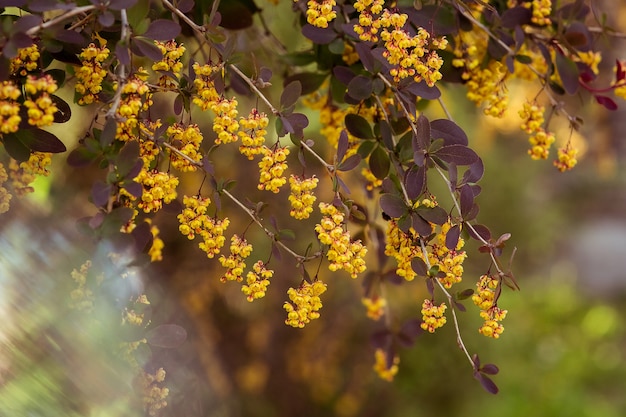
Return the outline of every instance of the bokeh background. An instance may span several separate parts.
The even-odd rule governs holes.
[[[150,318],[154,324],[177,324],[187,331],[185,342],[175,347],[150,346],[140,355],[147,370],[165,367],[170,394],[164,416],[488,416],[626,416],[626,192],[624,131],[626,122],[624,107],[612,114],[593,104],[574,100],[567,106],[586,121],[572,141],[582,149],[579,166],[562,175],[547,162],[531,162],[515,110],[530,92],[527,85],[510,85],[512,108],[506,120],[487,120],[455,88],[444,89],[444,100],[485,163],[480,219],[496,233],[513,233],[507,251],[517,247],[513,268],[522,291],[505,291],[499,304],[509,310],[503,336],[495,341],[478,335],[479,313],[468,302],[468,312],[459,316],[465,344],[485,362],[495,363],[501,371],[494,379],[501,391],[496,397],[485,392],[474,378],[464,355],[457,347],[451,322],[433,334],[420,335],[414,347],[400,351],[400,371],[393,382],[381,381],[372,370],[373,351],[368,338],[380,325],[366,318],[361,302],[361,279],[354,281],[341,273],[330,275],[323,265],[321,275],[328,286],[321,318],[300,330],[284,326],[286,289],[299,283],[301,278],[288,256],[271,261],[276,272],[266,298],[248,304],[237,285],[220,284],[221,267],[177,233],[175,205],[155,218],[165,241],[164,260],[139,271],[136,277],[114,279],[96,295],[97,307],[88,315],[68,308],[72,271],[89,258],[104,268],[108,246],[87,241],[77,230],[74,220],[94,212],[87,200],[91,180],[103,174],[96,168],[84,173],[66,167],[64,154],[54,157],[53,175],[35,183],[36,194],[12,202],[12,209],[0,219],[0,416],[143,416],[130,369],[112,352],[130,336],[119,333],[120,309],[129,294],[141,287],[151,301]],[[387,287],[390,305],[398,319],[417,317],[425,292],[415,283]],[[256,175],[256,166],[224,151],[215,170],[239,182],[233,191],[244,190]],[[287,19],[290,5],[285,2],[264,17],[279,39],[294,39],[294,19]],[[471,288],[488,266],[488,260],[469,244],[463,288]],[[297,239],[289,244],[303,252],[314,232],[282,216],[280,225],[294,229]],[[610,43],[599,40],[607,68],[626,51],[626,42],[612,39]],[[90,110],[78,109],[84,114],[58,135],[70,147],[80,136]],[[259,34],[252,29],[235,33],[242,47],[257,51],[259,62],[272,57],[256,50]],[[262,259],[271,251],[257,226],[249,226],[245,236],[255,243],[255,255]],[[235,233],[246,229],[250,220],[224,201]],[[312,115],[308,135],[321,143],[318,120]],[[570,133],[567,126],[555,127],[558,138],[566,140]],[[432,104],[426,110],[430,118],[442,117],[441,110]],[[354,199],[365,201],[365,192],[354,183]],[[197,177],[182,185],[193,193],[198,187]],[[312,162],[306,173],[320,169]],[[303,45],[289,44],[287,49],[296,50]],[[610,18],[620,22],[618,9]],[[287,201],[283,191],[275,201]],[[119,270],[104,272],[119,277]]]

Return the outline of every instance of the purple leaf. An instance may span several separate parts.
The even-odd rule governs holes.
[[[92,186],[91,192],[91,196],[93,204],[97,207],[104,207],[108,203],[111,192],[113,188],[111,184],[107,184],[101,181],[96,181]]]
[[[436,139],[440,138],[444,139],[444,145],[452,145],[456,144],[468,146],[468,138],[464,131],[457,125],[453,122],[447,119],[438,119],[430,122],[431,132],[431,138]]]
[[[579,73],[577,65],[573,61],[566,57],[562,53],[556,52],[556,67],[562,81],[563,87],[568,94],[572,95],[576,93],[578,89],[579,83]]]
[[[140,55],[144,56],[154,61],[158,61],[162,60],[163,56],[161,50],[155,45],[153,41],[146,37],[142,36],[137,36],[132,39],[133,41],[133,45],[137,48]]]
[[[349,145],[349,141],[346,130],[342,130],[339,137],[337,150],[336,159],[337,162],[341,162],[343,159],[348,149]]]
[[[333,68],[333,74],[338,81],[347,86],[350,82],[356,75],[350,68],[343,66],[337,66]]]
[[[614,100],[609,97],[600,95],[595,95],[595,98],[598,103],[602,105],[609,110],[613,111],[618,109],[618,106]]]
[[[457,165],[470,165],[474,163],[478,160],[478,156],[473,150],[466,146],[462,145],[451,145],[447,146],[443,146],[434,154],[442,160],[449,163],[453,163]]]
[[[429,122],[427,118],[421,113],[417,121],[417,134],[412,142],[414,152],[426,150],[431,142],[431,127]]]
[[[356,167],[361,161],[361,156],[357,154],[353,154],[341,163],[337,168],[340,171],[349,171]]]
[[[382,194],[380,198],[380,205],[382,210],[388,215],[393,218],[398,218],[404,215],[407,211],[407,207],[403,199],[397,195],[391,194]]]
[[[283,109],[291,107],[296,103],[302,92],[302,86],[300,82],[295,80],[285,86],[280,98],[280,104]]]
[[[369,158],[369,165],[370,169],[375,177],[379,179],[383,179],[387,177],[390,167],[390,162],[389,158],[387,154],[381,146],[377,146],[372,152]]]
[[[421,276],[426,277],[428,273],[428,269],[425,263],[421,258],[416,257],[411,260],[411,266],[414,272],[419,276]]]
[[[167,41],[175,39],[181,32],[181,28],[179,24],[171,20],[163,19],[158,19],[151,22],[146,32],[142,34],[143,37],[158,41]]]
[[[345,117],[345,126],[349,133],[358,138],[363,139],[374,139],[375,137],[372,131],[372,129],[369,123],[366,119],[361,116],[354,114],[347,114]]]
[[[359,75],[352,79],[349,83],[347,87],[347,94],[354,99],[360,101],[365,100],[371,96],[373,92],[373,85],[372,78]]]
[[[461,230],[459,226],[460,225],[453,225],[448,231],[446,235],[445,246],[450,250],[455,250],[458,244],[459,239]]]
[[[465,184],[460,189],[460,205],[461,215],[464,219],[471,210],[473,206],[474,202],[474,194],[469,185]]]
[[[499,370],[499,368],[494,364],[486,364],[479,370],[485,374],[494,375],[498,374]]]
[[[413,200],[419,197],[422,193],[424,189],[426,182],[426,170],[424,166],[417,167],[417,169],[413,168],[409,170],[405,178],[405,187],[407,191],[408,197]]]
[[[338,35],[330,26],[327,28],[321,28],[308,24],[307,24],[302,27],[302,34],[307,38],[314,42],[314,43],[322,45],[329,44],[336,39]]]

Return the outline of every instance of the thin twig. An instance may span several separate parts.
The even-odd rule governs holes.
[[[454,304],[453,299],[451,295],[439,280],[436,276],[434,279],[437,283],[448,299],[452,313],[456,332],[457,342],[460,348],[466,355],[472,366],[474,368],[474,363],[463,341],[458,320],[458,318],[454,309]],[[428,253],[424,241],[420,237],[420,242],[424,261],[426,265],[429,270],[431,269],[431,265],[428,257]]]
[[[229,68],[239,75],[250,87],[261,100],[265,102],[265,103],[269,108],[272,113],[276,116],[280,116],[280,113],[257,87],[251,79],[246,75],[237,67],[233,64],[229,64]]]
[[[123,63],[119,62],[117,73],[118,82],[117,87],[112,104],[106,114],[107,119],[115,116],[121,101],[122,92],[127,81],[126,69]],[[120,37],[121,43],[125,44],[127,48],[130,37],[130,33],[126,9],[120,10],[121,16],[121,30]]]
[[[177,8],[171,3],[167,0],[161,0],[164,6],[174,13],[192,28],[193,30],[203,34],[206,32],[206,27],[198,25]]]
[[[98,8],[94,5],[89,5],[72,9],[52,19],[42,23],[38,26],[33,27],[26,31],[26,34],[31,37],[35,35],[40,31],[55,25],[75,16],[80,14],[89,12]]]

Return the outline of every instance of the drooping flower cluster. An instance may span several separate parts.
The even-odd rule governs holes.
[[[123,141],[131,140],[136,136],[135,131],[139,124],[138,117],[141,111],[146,111],[152,104],[152,94],[151,89],[146,80],[148,75],[142,74],[140,70],[131,75],[127,81],[123,86],[120,103],[116,113],[122,120],[117,125],[116,137]],[[114,84],[114,90],[118,88],[118,84]]]
[[[49,74],[45,74],[39,77],[28,75],[24,86],[25,96],[24,105],[27,109],[28,123],[33,126],[39,127],[43,127],[52,125],[54,121],[54,114],[59,110],[50,95],[54,93],[57,89],[57,83]]]
[[[177,197],[177,193],[176,189],[179,183],[179,178],[169,173],[156,170],[146,170],[145,166],[134,180],[143,185],[143,192],[139,201],[136,206],[146,213],[155,212],[161,209],[163,205],[171,202]],[[123,191],[125,195],[131,195]]]
[[[187,126],[178,123],[168,126],[166,133],[170,138],[170,142],[183,154],[197,163],[201,163],[202,157],[200,149],[203,139],[202,134],[197,124],[192,124]],[[177,169],[183,172],[191,172],[197,170],[197,166],[186,159],[175,153],[172,153],[172,166]]]
[[[414,271],[411,265],[411,261],[421,253],[421,247],[419,243],[419,236],[412,227],[405,233],[399,228],[396,220],[392,220],[387,223],[385,255],[393,257],[397,262],[396,274],[408,281],[414,280],[417,275]]]
[[[288,198],[291,204],[290,215],[299,220],[308,219],[313,210],[313,205],[316,200],[313,190],[316,188],[319,181],[317,177],[314,176],[310,178],[302,178],[298,176],[291,175],[289,179],[290,189],[291,192]]]
[[[224,233],[231,221],[227,218],[221,220],[207,215],[208,207],[211,202],[209,198],[204,198],[197,196],[183,196],[183,202],[184,208],[178,216],[179,223],[179,231],[190,240],[194,239],[196,235],[201,236],[203,240],[199,245],[200,249],[207,253],[208,258],[212,258],[219,253],[225,242]]]
[[[260,175],[258,187],[259,190],[264,190],[271,191],[274,193],[278,193],[280,189],[287,181],[283,175],[287,167],[286,159],[290,152],[288,148],[276,145],[272,148],[269,148],[263,145],[262,150],[263,158],[258,164],[260,171]]]
[[[403,29],[409,16],[403,13],[392,13],[385,9],[380,19],[382,28],[380,36],[384,44],[383,55],[392,66],[390,73],[396,83],[405,78],[411,77],[417,82],[424,80],[428,86],[432,86],[443,77],[439,70],[443,64],[443,60],[434,49],[445,49],[448,43],[445,37],[431,39],[430,34],[423,28],[418,28],[418,33],[413,36]]]
[[[385,298],[378,296],[374,296],[372,297],[365,297],[361,299],[362,303],[366,308],[367,310],[366,315],[373,320],[378,320],[384,315],[387,302]]]
[[[376,349],[375,354],[375,363],[373,369],[381,379],[388,381],[392,381],[399,370],[400,359],[398,355],[394,355],[390,361],[387,353],[382,349]]]
[[[220,67],[209,64],[201,65],[199,63],[195,62],[192,67],[196,75],[194,81],[194,85],[198,93],[193,98],[192,102],[202,109],[204,111],[210,109],[214,103],[219,100],[219,95],[215,87],[214,78],[216,72],[219,71]]]
[[[459,238],[456,248],[450,251],[445,244],[447,234],[452,225],[448,222],[441,225],[440,230],[434,239],[427,244],[427,251],[429,248],[429,259],[430,265],[438,265],[440,274],[442,272],[446,275],[438,279],[448,290],[454,284],[461,282],[464,269],[462,264],[467,257],[466,252],[461,250],[465,243],[464,239]]]
[[[100,47],[94,43],[90,43],[88,47],[84,48],[79,56],[81,63],[81,67],[77,69],[76,74],[77,81],[75,87],[76,92],[81,96],[78,101],[80,105],[92,103],[98,101],[98,95],[102,90],[102,83],[108,72],[103,68],[102,63],[107,60],[110,54],[110,50],[106,46],[106,41],[100,37],[97,37]]]
[[[359,36],[360,40],[367,42],[367,41],[376,42],[380,39],[378,37],[378,32],[381,26],[379,15],[383,12],[384,0],[357,0],[354,4],[355,10],[359,12],[358,24],[354,25],[353,29]]]
[[[0,84],[0,134],[16,133],[22,118],[19,114],[20,106],[17,101],[21,95],[20,89],[11,81],[3,81]]]
[[[526,133],[531,134],[529,140],[531,147],[528,152],[532,159],[536,160],[541,159],[547,159],[551,145],[555,142],[554,134],[545,130],[543,126],[544,122],[543,114],[545,110],[543,106],[539,106],[535,103],[529,103],[527,102],[523,104],[523,108],[518,112],[523,121],[521,127]]]
[[[422,319],[421,328],[431,333],[434,333],[436,329],[442,327],[446,322],[446,318],[444,314],[447,307],[445,303],[442,303],[438,306],[434,304],[432,300],[428,299],[425,299],[422,305],[421,313],[422,315]]]
[[[253,265],[253,270],[248,272],[246,276],[246,283],[242,287],[242,292],[247,296],[247,300],[250,302],[265,296],[268,287],[270,283],[269,279],[273,277],[274,271],[266,268],[266,265],[260,260]]]
[[[306,14],[308,23],[319,28],[328,28],[328,23],[336,18],[337,14],[333,9],[336,5],[336,0],[309,0],[307,3],[307,9]],[[296,3],[298,0],[294,0]]]
[[[358,274],[366,270],[366,264],[364,258],[367,253],[367,249],[360,240],[355,241],[351,241],[350,233],[344,229],[344,214],[339,211],[334,205],[322,202],[319,206],[321,212],[323,216],[319,224],[316,224],[315,230],[321,243],[329,246],[326,255],[329,262],[329,270],[334,271],[342,269],[349,273],[352,278],[356,278]]]
[[[180,77],[183,66],[181,59],[186,49],[182,43],[178,45],[174,39],[166,42],[156,41],[154,42],[163,55],[163,60],[156,62],[152,65],[152,70],[172,73],[176,79]],[[160,76],[157,85],[164,87],[171,87],[175,84],[170,75],[164,74]]]
[[[51,153],[33,152],[27,161],[19,163],[13,159],[10,160],[9,165],[9,170],[8,175],[11,180],[13,189],[16,195],[21,196],[34,191],[33,187],[29,185],[36,180],[37,175],[48,176],[50,173],[47,168],[51,163]]]
[[[217,135],[215,142],[216,145],[234,142],[238,140],[237,132],[239,129],[239,124],[237,120],[238,114],[237,107],[238,103],[236,98],[226,99],[228,98],[220,98],[209,106],[215,115],[213,123],[213,130]]]
[[[18,49],[17,56],[11,59],[10,64],[10,72],[19,76],[24,77],[28,75],[31,72],[35,71],[39,66],[40,53],[37,45],[35,44],[28,47]]]
[[[483,67],[483,62],[488,40],[486,33],[475,30],[470,32],[465,32],[456,41],[457,46],[454,50],[455,59],[452,60],[452,66],[463,69],[462,78],[466,80],[467,98],[472,101],[478,106],[485,105],[483,110],[484,114],[499,118],[503,116],[508,106],[508,96],[506,92],[504,82],[508,74],[506,66],[499,61],[491,60]]]
[[[143,403],[145,411],[151,416],[156,416],[168,404],[166,400],[169,394],[169,388],[160,386],[164,381],[166,374],[165,370],[163,368],[159,368],[154,374],[151,374],[142,370],[138,380],[139,387],[142,393]]]
[[[484,321],[483,325],[479,328],[479,332],[485,336],[498,339],[504,330],[504,328],[500,322],[505,318],[507,311],[499,308],[496,303],[496,290],[500,282],[489,275],[482,275],[477,284],[477,290],[472,297],[472,301],[481,309],[480,315]]]
[[[302,328],[311,321],[320,317],[319,311],[322,307],[320,295],[325,292],[327,288],[326,284],[319,280],[315,280],[312,284],[307,281],[303,281],[297,289],[291,288],[287,291],[290,301],[285,302],[283,307],[287,312],[287,318],[284,324],[298,328]]]
[[[571,169],[578,163],[576,158],[578,150],[571,145],[569,142],[564,148],[559,148],[557,154],[557,160],[554,161],[554,165],[556,166],[559,171],[563,172]]]
[[[245,156],[251,161],[255,155],[262,153],[262,147],[265,142],[266,128],[269,123],[269,119],[265,113],[260,112],[254,107],[247,118],[240,118],[239,125],[241,129],[238,134],[242,142],[239,148],[240,153]]]
[[[250,256],[252,249],[252,245],[249,244],[245,238],[242,238],[235,234],[231,237],[230,254],[228,257],[221,255],[219,259],[221,265],[227,269],[226,273],[220,278],[220,282],[233,281],[241,282],[244,271],[246,267],[245,259]]]
[[[9,209],[12,196],[8,191],[3,185],[8,179],[8,175],[3,164],[0,162],[0,214],[7,212]]]

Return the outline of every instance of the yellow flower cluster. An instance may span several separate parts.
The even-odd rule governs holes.
[[[246,267],[245,260],[252,253],[252,245],[249,244],[245,238],[242,238],[235,234],[231,237],[230,254],[227,258],[222,254],[219,259],[221,265],[227,269],[226,273],[220,278],[220,282],[233,281],[241,282],[243,273]]]
[[[137,204],[137,207],[146,213],[155,212],[162,209],[164,203],[169,203],[175,199],[177,195],[176,189],[179,183],[179,179],[169,173],[156,170],[147,170],[143,168],[134,181],[143,185],[143,192],[140,200]],[[127,192],[123,191],[125,195],[130,196],[132,201],[135,198],[131,196]]]
[[[443,64],[443,59],[433,50],[429,48],[445,49],[448,43],[445,37],[430,39],[430,34],[423,28],[418,28],[418,32],[414,37],[403,29],[409,16],[403,13],[392,13],[385,9],[380,19],[383,29],[380,36],[384,43],[384,50],[383,55],[392,66],[390,73],[396,83],[407,77],[413,77],[416,82],[425,81],[430,87],[443,77],[439,70]]]
[[[18,49],[18,55],[10,61],[10,72],[17,75],[24,77],[30,72],[35,71],[39,66],[40,53],[37,45],[35,44],[28,47]]]
[[[15,133],[18,129],[21,121],[21,117],[19,114],[20,106],[17,101],[21,94],[20,89],[11,81],[3,81],[0,85],[0,134]]]
[[[237,108],[238,103],[236,98],[227,99],[225,98],[221,98],[213,103],[210,107],[215,115],[213,123],[213,130],[217,135],[215,142],[216,145],[229,143],[237,141],[237,132],[239,129],[239,124],[237,120],[238,113]]]
[[[311,321],[320,317],[319,311],[322,307],[320,295],[326,291],[327,287],[322,281],[317,280],[312,283],[305,281],[296,289],[290,288],[287,293],[291,302],[287,301],[283,306],[287,313],[287,318],[284,324],[298,328],[302,328]]]
[[[239,148],[240,153],[245,156],[251,161],[255,155],[262,153],[262,147],[264,144],[267,131],[265,130],[269,123],[269,119],[265,113],[260,112],[254,107],[247,118],[241,118],[239,122],[241,130],[237,133],[241,139],[242,143]]]
[[[152,104],[152,96],[151,89],[146,80],[147,75],[142,74],[140,68],[137,73],[130,76],[123,88],[120,103],[116,113],[124,121],[118,122],[116,136],[119,140],[126,141],[130,140],[137,136],[133,133],[138,126],[138,116],[141,111],[146,111]],[[118,84],[114,84],[114,90],[118,88]]]
[[[200,147],[203,140],[202,134],[197,124],[192,124],[186,127],[179,123],[175,123],[167,128],[166,132],[170,139],[170,143],[177,148],[182,153],[194,161],[200,163],[202,159],[202,155],[200,151]],[[183,172],[197,171],[197,166],[191,163],[187,160],[172,152],[172,166],[177,169]]]
[[[352,278],[356,278],[358,274],[364,272],[366,268],[366,264],[364,258],[367,253],[367,249],[360,240],[355,241],[351,241],[350,233],[344,229],[344,214],[339,211],[334,205],[322,202],[319,206],[321,212],[323,216],[319,224],[316,224],[315,230],[321,243],[329,246],[326,256],[329,262],[329,270],[334,271],[342,269],[349,273]]]
[[[8,191],[3,185],[8,179],[8,175],[4,166],[1,162],[0,165],[0,214],[7,212],[9,209],[12,196]]]
[[[162,123],[160,119],[153,121],[144,119],[139,121],[139,134],[137,138],[139,142],[140,150],[140,156],[144,162],[144,168],[147,169],[153,168],[157,165],[153,163],[160,152],[160,147],[154,139],[156,130],[162,126]]]
[[[429,254],[429,261],[431,265],[438,265],[439,271],[445,273],[445,276],[439,279],[446,289],[457,283],[461,282],[464,269],[462,264],[467,257],[466,252],[461,250],[465,243],[464,239],[459,238],[456,248],[451,251],[446,247],[445,242],[447,233],[452,225],[448,222],[441,225],[440,230],[436,236],[427,246],[427,250],[430,249]]]
[[[557,159],[554,163],[558,170],[562,172],[572,169],[577,163],[576,157],[578,152],[569,142],[564,148],[559,148],[557,154],[558,154]]]
[[[359,36],[360,40],[365,41],[377,42],[379,38],[377,34],[381,26],[379,15],[383,12],[384,0],[358,0],[354,3],[354,7],[359,13],[358,24],[354,25],[353,29]]]
[[[204,111],[212,107],[213,104],[219,100],[219,95],[215,87],[213,79],[215,75],[214,74],[221,68],[209,64],[201,65],[196,62],[192,66],[196,76],[194,80],[194,85],[197,91],[197,92],[192,101]]]
[[[549,150],[551,146],[556,140],[554,134],[541,129],[540,131],[530,137],[529,140],[532,148],[527,151],[533,160],[546,159],[549,154]]]
[[[472,300],[481,310],[480,315],[485,321],[479,329],[480,334],[497,339],[501,335],[504,330],[503,326],[499,322],[503,320],[507,314],[507,310],[501,310],[495,303],[495,291],[498,285],[498,280],[488,275],[482,275],[477,284],[477,292],[472,296]]]
[[[307,9],[306,14],[308,23],[314,26],[322,28],[328,28],[328,23],[336,18],[337,14],[333,9],[336,5],[336,0],[309,0],[307,3]],[[298,0],[294,0],[296,3]]]
[[[527,102],[523,104],[523,108],[518,112],[523,121],[521,125],[522,130],[531,135],[529,139],[531,147],[528,152],[532,159],[536,160],[541,159],[547,159],[551,145],[555,140],[554,134],[546,131],[542,125],[544,124],[544,119],[543,115],[545,110],[543,106],[539,106],[535,103],[529,103]]]
[[[373,369],[381,379],[388,381],[392,381],[397,373],[398,373],[400,360],[398,355],[394,355],[391,365],[389,365],[387,355],[384,350],[380,349],[376,349],[375,354],[375,363]]]
[[[466,80],[467,94],[468,99],[474,102],[478,106],[485,103],[484,114],[496,117],[502,117],[508,106],[508,95],[506,94],[504,82],[508,74],[507,67],[498,61],[490,60],[487,65],[483,67],[484,54],[487,49],[487,35],[481,31],[476,30],[471,32],[464,32],[464,40],[460,37],[455,40],[458,47],[454,49],[455,58],[452,62],[452,66],[464,68],[462,78]]]
[[[365,297],[361,299],[363,305],[366,307],[367,311],[366,315],[373,320],[379,320],[384,314],[387,303],[385,298],[378,296],[372,297]]]
[[[552,9],[552,0],[532,0],[531,4],[527,3],[523,3],[531,7],[532,7],[532,16],[531,20],[534,24],[542,26],[550,25],[551,21],[549,17],[551,13]]]
[[[308,219],[313,210],[313,205],[316,200],[313,190],[317,187],[319,180],[318,178],[314,176],[310,178],[302,178],[298,176],[291,175],[289,179],[290,189],[290,194],[288,198],[291,204],[290,215],[299,220]]]
[[[442,327],[446,322],[446,318],[444,314],[447,307],[445,303],[442,303],[438,306],[434,305],[433,301],[429,299],[425,299],[422,305],[421,313],[422,315],[422,319],[421,328],[431,333],[434,333],[436,329]]]
[[[166,374],[165,370],[163,368],[159,368],[154,374],[151,374],[142,370],[139,379],[139,386],[142,393],[144,409],[151,416],[155,416],[159,414],[161,410],[167,406],[167,402],[166,399],[169,394],[169,389],[166,387],[161,387],[160,384],[164,381]]]
[[[11,180],[13,189],[16,195],[21,196],[34,191],[33,187],[29,185],[35,180],[37,175],[48,176],[50,173],[47,168],[51,163],[51,153],[33,152],[27,161],[22,162],[18,164],[14,159],[11,159],[9,165],[9,177]]]
[[[57,89],[57,83],[48,73],[39,77],[36,77],[31,75],[27,76],[26,81],[24,85],[25,97],[24,105],[27,109],[28,123],[33,126],[42,127],[52,125],[54,120],[54,114],[59,110],[49,95],[54,93]]]
[[[90,260],[88,260],[81,265],[79,269],[73,269],[71,273],[71,277],[77,285],[70,293],[70,302],[69,307],[80,311],[91,311],[94,305],[94,294],[87,286],[87,276],[92,264]]]
[[[247,300],[250,302],[265,296],[268,287],[270,283],[269,279],[273,277],[274,271],[266,268],[266,265],[260,260],[253,265],[253,270],[248,272],[246,276],[246,284],[242,286],[242,292],[247,296]]]
[[[382,186],[382,180],[377,178],[371,171],[369,168],[364,167],[361,171],[361,175],[363,176],[366,181],[366,188],[368,191],[372,191],[376,188]]]
[[[152,262],[161,261],[162,259],[162,249],[164,248],[164,244],[163,240],[159,236],[160,231],[157,226],[152,224],[152,219],[147,218],[143,220],[150,225],[150,231],[152,235],[153,239],[152,244],[148,252]],[[126,225],[122,226],[121,231],[124,233],[131,233],[135,229],[137,225],[135,221],[138,211],[135,209],[133,218]]]
[[[388,222],[386,241],[385,254],[394,258],[397,264],[396,274],[408,281],[414,280],[417,275],[412,269],[411,262],[414,258],[420,256],[421,250],[419,243],[419,236],[412,227],[407,233],[403,232],[398,226],[396,220],[392,220]]]
[[[360,60],[360,58],[354,47],[349,43],[345,42],[344,45],[344,49],[342,55],[342,60],[349,66],[355,63]]]
[[[77,81],[75,87],[76,92],[82,96],[78,101],[79,105],[89,104],[98,101],[98,95],[102,90],[102,83],[105,78],[107,73],[101,64],[110,56],[110,51],[106,46],[106,41],[98,36],[100,47],[94,43],[90,43],[88,47],[84,48],[79,56],[82,66],[76,72]]]
[[[184,209],[177,217],[180,223],[178,230],[190,240],[194,239],[196,235],[202,236],[203,240],[199,245],[200,249],[207,253],[208,258],[212,258],[219,253],[225,242],[224,232],[230,224],[229,218],[219,219],[207,216],[208,207],[211,202],[209,198],[204,198],[197,196],[184,196],[183,201]]]
[[[152,70],[156,71],[171,72],[176,78],[180,77],[183,66],[181,59],[186,49],[181,42],[179,46],[174,39],[166,42],[155,41],[156,46],[158,47],[163,55],[163,60],[156,62],[152,65]],[[170,87],[174,86],[174,82],[170,76],[166,75],[161,75],[157,84],[163,87]]]
[[[283,175],[287,167],[286,159],[290,152],[288,148],[277,145],[272,149],[262,145],[262,150],[263,158],[258,164],[260,171],[259,185],[256,187],[260,190],[272,191],[274,193],[278,193],[280,189],[287,181]]]
[[[602,60],[601,52],[595,52],[591,50],[586,52],[578,52],[578,54],[573,56],[574,61],[581,62],[589,66],[593,73],[597,75],[599,74],[599,65]]]

